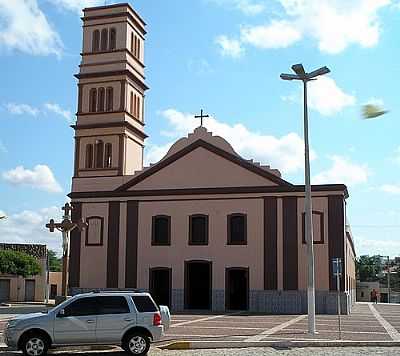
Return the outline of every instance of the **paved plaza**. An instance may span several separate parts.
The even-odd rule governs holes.
[[[324,341],[331,340],[339,340],[338,319],[337,315],[317,315],[316,324],[318,333],[312,336],[307,334],[307,315],[245,315],[238,313],[225,315],[173,315],[171,327],[167,333],[165,341],[184,340],[202,340],[245,341],[249,342],[258,341],[314,340]],[[387,305],[383,304],[373,305],[369,303],[357,303],[354,307],[351,315],[341,316],[341,340],[364,341],[400,341],[400,305]]]
[[[200,314],[173,314],[171,327],[162,341],[154,345],[149,355],[211,355],[210,351],[204,350],[182,351],[174,351],[160,350],[156,347],[180,341],[205,341],[211,344],[220,341],[235,344],[242,342],[263,342],[267,341],[276,342],[299,341],[330,341],[339,340],[338,325],[338,317],[334,315],[317,315],[317,334],[312,336],[307,334],[307,315],[247,315],[243,313],[233,313],[220,315]],[[400,341],[400,305],[357,303],[354,307],[351,315],[342,316],[342,328],[341,341],[381,341],[385,342]],[[286,354],[284,349],[260,348],[260,351],[250,353],[243,350],[230,350],[229,355]],[[375,350],[374,354],[381,355],[389,355],[400,354],[400,348],[390,347],[386,348],[370,348]],[[0,335],[7,319],[13,315],[3,310],[0,314]],[[346,354],[362,355],[367,353],[361,351],[364,349],[346,347]],[[335,348],[330,348],[320,352],[326,355],[336,355]],[[291,355],[303,355],[306,348],[292,350]],[[226,350],[221,349],[217,351],[217,355],[228,355]],[[14,353],[3,351],[2,355],[10,355]],[[119,351],[112,351],[111,354],[120,355]],[[313,352],[319,354],[316,347]],[[65,350],[62,354],[69,355]],[[96,355],[103,354],[97,351]],[[93,352],[83,352],[89,354]]]

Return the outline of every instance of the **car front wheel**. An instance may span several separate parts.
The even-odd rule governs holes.
[[[24,337],[24,338],[21,344],[24,355],[29,356],[42,356],[46,355],[48,350],[49,346],[47,339],[47,338],[42,335],[33,333]]]
[[[125,343],[124,341],[123,349],[132,355],[138,355],[136,356],[146,355],[150,347],[150,342],[149,338],[145,335],[136,332],[131,334],[127,337]]]

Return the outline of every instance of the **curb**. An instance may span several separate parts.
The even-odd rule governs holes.
[[[233,341],[178,341],[169,343],[169,344],[157,346],[158,348],[168,350],[178,350],[201,349],[222,349],[238,348],[261,347],[293,348],[318,347],[400,347],[400,342],[396,341],[348,341],[334,340],[332,341],[257,341],[253,342]]]

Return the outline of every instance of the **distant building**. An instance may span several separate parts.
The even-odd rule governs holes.
[[[15,302],[42,302],[46,299],[47,276],[47,250],[46,245],[34,244],[14,244],[0,243],[0,250],[10,250],[23,252],[34,257],[39,261],[41,268],[41,274],[34,276],[28,276],[26,279],[20,276],[0,274],[0,302],[8,302],[6,301]]]
[[[72,293],[95,289],[139,288],[149,290],[159,303],[169,305],[176,311],[199,309],[216,311],[235,310],[274,313],[305,313],[307,309],[307,250],[304,231],[305,203],[304,185],[295,185],[283,179],[279,171],[241,157],[224,138],[214,135],[201,125],[188,135],[175,142],[160,161],[149,167],[143,167],[143,150],[146,137],[144,109],[145,95],[144,57],[145,23],[128,3],[84,9],[83,22],[83,48],[79,74],[77,120],[73,126],[75,139],[75,161],[71,195],[74,221],[84,218],[88,224],[86,231],[72,230],[69,282]],[[313,209],[316,288],[316,307],[318,313],[336,313],[336,281],[333,274],[332,258],[342,258],[343,274],[340,286],[345,313],[350,311],[355,292],[355,251],[350,230],[346,224],[346,209],[347,187],[342,184],[313,185]],[[170,90],[177,90],[172,82]]]
[[[389,291],[386,284],[384,287],[379,281],[369,282],[363,282],[357,281],[357,287],[356,292],[357,298],[357,302],[371,302],[371,293],[374,288],[378,293],[378,302],[384,303],[388,303],[389,299]],[[400,303],[400,293],[398,290],[390,289],[390,303]]]

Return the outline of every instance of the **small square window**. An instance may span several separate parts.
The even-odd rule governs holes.
[[[324,213],[319,211],[314,211],[312,212],[313,224],[313,240],[314,244],[324,244]],[[306,245],[305,223],[305,214],[303,211],[302,216],[302,243]]]

